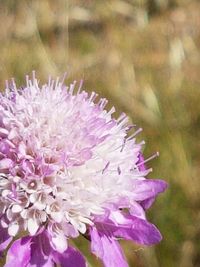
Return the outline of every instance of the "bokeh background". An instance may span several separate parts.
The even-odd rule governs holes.
[[[144,129],[138,140],[146,139],[144,154],[147,159],[155,151],[160,151],[160,157],[150,162],[148,166],[153,166],[154,170],[150,177],[166,179],[170,185],[167,192],[158,198],[153,208],[148,212],[148,216],[159,228],[163,235],[163,240],[159,245],[149,248],[142,247],[126,242],[121,242],[131,267],[200,267],[200,163],[200,62],[200,2],[189,0],[58,0],[0,0],[0,89],[4,89],[5,80],[15,77],[18,86],[23,86],[25,74],[31,74],[32,70],[36,70],[38,78],[44,83],[50,73],[53,77],[62,76],[67,70],[68,76],[68,81],[84,79],[84,88],[89,91],[96,90],[101,96],[109,98],[110,106],[115,105],[118,111],[116,115],[123,111],[129,115],[131,121]],[[102,266],[97,259],[88,252],[89,241],[78,239],[75,244],[85,253],[92,267]]]

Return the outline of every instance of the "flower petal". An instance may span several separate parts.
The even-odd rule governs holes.
[[[8,169],[12,166],[13,162],[12,160],[8,158],[3,158],[5,159],[0,160],[0,169]]]
[[[107,235],[103,233],[98,231],[95,227],[91,227],[90,229],[91,241],[91,249],[93,253],[97,256],[102,259],[103,262],[105,267],[117,267],[115,266],[124,267],[128,267],[128,263],[126,261],[123,253],[118,242],[114,240],[114,236]]]
[[[18,222],[14,222],[10,224],[8,228],[8,231],[9,235],[14,237],[15,235],[16,237],[16,233],[17,234],[19,230],[19,226]]]
[[[138,162],[135,164],[139,166],[138,167],[140,171],[145,171],[147,169],[144,163],[144,158],[141,152],[139,152],[138,157]]]
[[[48,238],[45,231],[40,234],[32,238],[31,251],[31,256],[30,265],[29,263],[28,267],[34,266],[33,267],[37,266],[38,267],[53,267],[54,265],[53,263],[51,254],[52,250],[50,246]]]
[[[122,212],[116,211],[111,214],[110,218],[111,219],[106,221],[99,226],[101,230],[107,232],[105,231],[111,232],[117,237],[121,237],[127,240],[132,240],[140,244],[145,245],[151,245],[160,242],[162,238],[161,234],[155,226],[147,221],[138,217],[128,214],[123,214]]]
[[[133,190],[134,200],[137,201],[142,201],[147,199],[152,198],[165,191],[168,185],[167,184],[165,181],[157,179],[134,179],[133,182],[134,189]]]
[[[150,208],[154,202],[156,198],[155,197],[151,197],[151,198],[146,199],[142,201],[140,201],[140,205],[142,206],[144,210],[146,210]]]
[[[60,231],[58,232],[53,232],[51,233],[49,232],[50,243],[53,249],[59,252],[60,253],[62,253],[67,249],[68,245],[66,236],[61,232]]]
[[[38,223],[36,219],[34,220],[33,218],[29,218],[31,219],[28,219],[28,230],[29,232],[32,236],[35,235],[39,227]]]
[[[0,257],[1,255],[1,254],[7,247],[11,241],[12,239],[13,238],[9,236],[7,230],[7,229],[1,227],[1,223],[0,226]]]
[[[36,249],[33,249],[33,251],[30,251],[34,254],[31,254],[31,260],[27,267],[53,267],[54,265],[54,264],[51,257],[46,257],[46,259],[38,248],[34,248]]]
[[[145,212],[142,206],[136,202],[132,203],[131,202],[131,207],[129,211],[131,215],[138,217],[142,219],[146,219]]]
[[[68,247],[63,253],[53,252],[53,258],[56,263],[61,265],[63,267],[86,267],[86,262],[84,258],[81,253],[74,248],[70,247]]]
[[[5,263],[4,267],[12,267],[14,266],[27,267],[28,264],[30,260],[31,254],[31,246],[30,248],[31,242],[31,238],[29,237],[24,237],[22,238],[17,240],[13,243],[8,251],[6,261],[6,265]]]

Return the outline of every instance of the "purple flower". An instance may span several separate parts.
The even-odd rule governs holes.
[[[142,143],[136,143],[135,135],[127,137],[130,127],[127,116],[123,114],[117,119],[113,118],[114,108],[109,111],[104,110],[107,103],[106,99],[96,100],[97,94],[79,90],[75,93],[75,82],[66,88],[59,80],[54,81],[50,79],[47,84],[40,86],[35,77],[31,80],[27,79],[27,83],[25,88],[17,90],[15,83],[10,87],[6,88],[5,93],[0,94],[0,253],[5,252],[9,243],[5,267],[17,266],[24,267],[34,266],[43,267],[52,267],[56,264],[67,267],[86,267],[86,261],[79,251],[69,246],[68,239],[72,239],[82,235],[91,241],[91,250],[97,257],[101,258],[105,267],[128,266],[117,239],[121,238],[134,241],[143,245],[151,245],[161,241],[161,236],[156,227],[147,221],[145,214],[145,210],[150,207],[157,195],[165,190],[167,186],[165,181],[146,179],[149,170],[145,168],[145,162],[141,152]]]

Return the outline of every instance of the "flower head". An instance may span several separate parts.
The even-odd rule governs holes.
[[[68,246],[67,240],[82,235],[91,240],[91,251],[102,259],[106,267],[128,266],[117,241],[116,237],[132,240],[141,244],[150,245],[161,241],[161,235],[154,225],[148,222],[145,216],[145,209],[150,207],[157,194],[163,192],[166,188],[166,183],[161,180],[151,180],[145,178],[149,171],[144,165],[144,161],[141,151],[143,143],[136,143],[135,137],[137,131],[131,137],[127,135],[131,127],[128,123],[128,117],[123,114],[117,119],[113,118],[114,108],[109,111],[104,109],[107,102],[106,98],[96,101],[97,94],[79,90],[75,93],[75,82],[68,87],[58,80],[54,81],[50,79],[47,84],[40,86],[35,76],[31,81],[27,76],[27,85],[22,89],[17,89],[15,83],[7,87],[4,93],[0,94],[0,230],[1,234],[0,245],[0,251],[4,251],[13,238],[19,235],[24,235],[12,243],[7,255],[6,267],[17,266],[53,266],[56,262],[64,266],[86,266],[83,256],[73,248]],[[15,253],[19,253],[22,257],[18,258]]]

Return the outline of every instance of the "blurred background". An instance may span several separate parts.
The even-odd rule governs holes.
[[[123,111],[129,115],[131,121],[144,129],[138,140],[146,139],[144,154],[146,158],[156,151],[160,151],[160,157],[150,162],[148,166],[153,166],[154,170],[150,177],[166,179],[170,185],[167,192],[159,197],[153,207],[148,213],[148,218],[157,225],[163,235],[163,240],[159,245],[149,248],[144,248],[128,242],[121,242],[131,267],[200,267],[200,182],[199,178],[200,166],[200,66],[200,2],[191,0],[83,0],[0,0],[0,89],[4,89],[5,80],[15,77],[18,86],[23,86],[25,74],[31,74],[32,70],[36,70],[38,78],[44,83],[50,73],[53,77],[62,76],[67,70],[68,76],[68,81],[84,79],[84,88],[89,91],[96,90],[101,96],[109,98],[110,106],[115,105],[118,111],[116,115]],[[86,255],[91,266],[101,266],[97,259],[88,252],[89,243],[81,239],[75,243]]]

